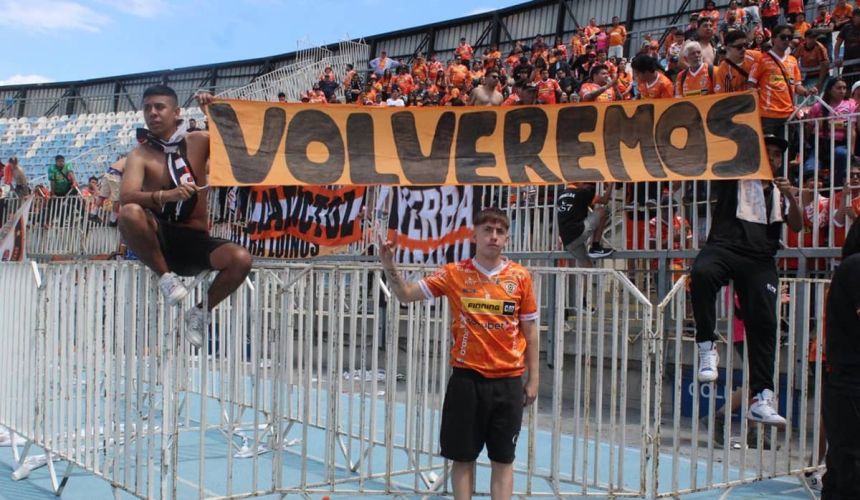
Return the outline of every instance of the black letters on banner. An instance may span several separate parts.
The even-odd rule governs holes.
[[[754,129],[746,125],[736,123],[731,119],[738,115],[753,112],[755,108],[755,98],[749,94],[742,94],[728,97],[717,102],[709,110],[707,120],[709,130],[715,135],[729,139],[737,144],[737,153],[732,159],[715,163],[712,168],[714,175],[725,177],[744,176],[758,171],[761,158],[759,138]]]
[[[641,156],[645,167],[649,174],[656,178],[663,178],[667,176],[662,167],[656,148],[653,135],[654,125],[654,106],[650,104],[640,104],[632,117],[627,117],[623,106],[617,105],[609,106],[606,110],[604,121],[604,144],[607,164],[615,179],[627,181],[631,179],[624,167],[620,146],[623,142],[629,148],[639,146]]]
[[[391,118],[394,142],[404,175],[409,182],[415,184],[441,184],[445,182],[449,168],[451,150],[456,122],[456,115],[451,112],[446,112],[441,115],[436,127],[429,156],[423,155],[418,137],[413,113],[408,111],[394,113]]]
[[[495,155],[488,153],[479,153],[476,149],[477,140],[481,137],[492,135],[495,129],[497,118],[496,112],[486,111],[466,113],[461,115],[457,133],[456,152],[456,163],[457,182],[467,184],[479,184],[500,183],[501,179],[494,176],[484,176],[477,174],[477,169],[484,167],[496,167]]]
[[[225,147],[232,170],[233,175],[239,183],[248,184],[259,184],[265,179],[271,169],[285,130],[287,116],[285,110],[277,107],[267,108],[264,115],[263,132],[260,145],[256,153],[252,155],[248,154],[248,150],[242,130],[235,112],[230,104],[222,103],[209,105],[208,111],[217,127]]]
[[[300,182],[311,184],[333,184],[341,177],[345,164],[345,158],[344,143],[337,125],[330,116],[320,111],[312,110],[304,110],[296,114],[290,122],[287,132],[286,147],[286,163],[293,176]],[[322,163],[312,162],[307,155],[307,146],[313,142],[319,142],[325,145],[328,151],[328,158]]]
[[[548,118],[544,111],[536,107],[514,109],[505,115],[504,132],[504,144],[505,158],[512,183],[526,183],[531,181],[526,172],[527,167],[533,169],[544,181],[556,183],[561,181],[547,166],[539,156],[547,137],[548,125]],[[525,142],[520,141],[520,132],[523,124],[529,125],[530,133]]]
[[[596,150],[593,143],[580,141],[579,136],[583,133],[595,131],[598,116],[597,109],[593,106],[577,106],[564,108],[559,111],[556,136],[557,152],[562,175],[566,180],[589,181],[603,181],[605,176],[597,169],[584,169],[580,167],[580,159],[584,157],[595,156]]]
[[[395,174],[389,173],[379,173],[376,169],[376,163],[374,141],[374,131],[372,117],[367,113],[352,113],[347,120],[347,140],[350,168],[350,175],[352,183],[356,185],[373,184],[396,184],[400,178]]]
[[[698,109],[690,102],[679,102],[669,107],[661,116],[656,127],[655,137],[660,157],[668,169],[679,174],[687,176],[699,176],[707,170],[708,148],[703,121]],[[680,128],[686,129],[687,135],[686,144],[681,148],[677,148],[670,142],[673,131]]]

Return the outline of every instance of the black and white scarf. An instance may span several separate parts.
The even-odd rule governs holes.
[[[165,153],[168,172],[174,188],[184,184],[196,184],[196,179],[192,170],[184,158],[186,151],[186,143],[185,138],[187,131],[181,126],[167,141],[160,139],[147,129],[138,129],[137,134],[140,142],[144,142],[155,148],[160,149]],[[162,215],[166,216],[168,220],[181,222],[188,218],[195,206],[198,198],[196,192],[188,200],[166,203],[162,209]]]

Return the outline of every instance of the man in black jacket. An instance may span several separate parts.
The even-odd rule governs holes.
[[[860,280],[860,224],[854,224],[848,234],[842,252],[843,261],[834,272],[827,298],[826,311],[826,343],[827,363],[830,369],[824,388],[824,402],[823,415],[828,444],[826,459],[827,469],[823,479],[822,499],[860,499],[860,435],[857,431],[860,426],[860,288],[857,284]]]
[[[773,389],[774,364],[777,326],[776,309],[779,292],[779,286],[775,255],[779,248],[783,222],[787,222],[790,230],[797,232],[802,228],[802,216],[792,185],[781,175],[782,157],[789,144],[784,139],[769,135],[764,138],[774,177],[773,181],[745,180],[712,182],[712,193],[717,199],[712,215],[712,223],[707,243],[696,257],[691,272],[691,300],[696,326],[696,338],[699,358],[698,381],[705,383],[715,382],[718,377],[717,367],[719,360],[715,343],[716,309],[715,302],[720,289],[733,279],[742,311],[756,311],[745,318],[747,348],[749,353],[750,393],[755,395],[747,413],[749,420],[783,427],[787,421],[776,411]]]

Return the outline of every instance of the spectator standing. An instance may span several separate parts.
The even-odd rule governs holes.
[[[738,17],[734,11],[728,10],[726,19],[721,23],[719,31],[719,38],[722,45],[725,46],[727,34],[734,31],[739,31],[745,34],[747,30],[746,27]]]
[[[715,22],[709,18],[700,18],[698,22],[698,27],[696,33],[696,39],[699,43],[704,63],[713,66],[717,60],[717,53],[715,35]]]
[[[641,99],[649,99],[672,98],[674,95],[674,87],[670,79],[659,70],[659,64],[655,58],[642,54],[635,57],[631,64]]]
[[[79,188],[71,165],[66,163],[63,155],[55,155],[55,164],[48,169],[48,177],[51,189],[51,193],[52,197],[65,197],[74,189]]]
[[[795,29],[795,33],[802,38],[804,38],[806,33],[811,29],[811,25],[806,21],[806,17],[804,13],[800,12],[795,16],[795,20],[793,24]]]
[[[199,131],[200,129],[198,126],[196,119],[192,118],[191,117],[188,121],[188,127],[187,132]]]
[[[502,94],[497,89],[499,82],[499,71],[491,68],[484,76],[482,85],[474,88],[470,94],[469,105],[482,105],[497,106],[502,104],[503,100]]]
[[[369,62],[369,66],[375,75],[376,74],[379,78],[386,72],[384,71],[400,66],[399,62],[389,58],[386,51],[382,51],[378,57]]]
[[[827,436],[832,437],[828,442],[826,461],[826,472],[823,478],[822,499],[837,499],[860,498],[860,476],[857,471],[860,454],[860,414],[857,410],[860,406],[860,353],[858,349],[857,334],[860,330],[860,289],[857,285],[860,280],[860,224],[854,224],[849,232],[842,250],[842,262],[834,272],[826,302],[826,345],[827,361],[830,368],[824,389],[823,418]]]
[[[676,78],[675,89],[675,93],[676,97],[685,97],[697,95],[706,95],[714,92],[714,69],[712,64],[705,63],[700,42],[690,41],[685,44],[682,54],[687,65],[687,68],[680,72]]]
[[[759,0],[746,0],[743,7],[744,15],[744,20],[750,30],[756,24],[761,25],[761,14]]]
[[[793,27],[786,25],[782,25],[775,28],[772,49],[763,53],[757,62],[752,66],[748,82],[748,87],[757,89],[759,96],[760,113],[762,117],[762,126],[766,134],[770,134],[783,137],[785,133],[784,128],[785,123],[795,109],[794,97],[795,93],[802,96],[817,92],[816,88],[812,87],[808,89],[802,86],[799,65],[796,59],[787,50],[793,35]]]
[[[739,6],[738,0],[731,0],[728,5],[725,14],[723,15],[724,20],[728,20],[730,14],[734,14],[735,19],[742,23],[746,27],[748,27],[746,20],[745,12],[743,8]]]
[[[705,4],[705,8],[699,14],[698,18],[700,21],[707,18],[711,20],[714,25],[718,23],[721,17],[719,11],[717,10],[715,2],[712,0],[706,0]]]
[[[318,84],[319,89],[321,90],[327,101],[334,97],[337,90],[340,86],[333,72],[330,67],[327,67]]]
[[[725,40],[726,54],[722,59],[719,65],[714,71],[713,91],[719,93],[743,91],[747,88],[747,83],[752,66],[762,56],[759,51],[747,49],[746,35],[741,32],[728,33]]]
[[[696,327],[696,337],[699,360],[698,380],[703,383],[716,382],[719,358],[715,344],[716,300],[719,290],[733,279],[742,310],[756,312],[745,317],[747,344],[750,368],[750,392],[755,395],[746,415],[749,420],[782,427],[786,422],[775,409],[773,389],[774,363],[777,330],[776,309],[779,293],[779,286],[775,255],[779,248],[783,221],[787,220],[789,228],[797,233],[802,227],[802,215],[790,182],[781,176],[771,181],[750,180],[730,181],[712,181],[711,189],[717,200],[712,215],[712,223],[707,243],[695,259],[691,273],[691,297]],[[768,158],[775,177],[781,173],[783,156],[788,146],[787,140],[771,135],[765,137]],[[786,199],[789,208],[784,211]]]
[[[595,43],[596,40],[594,38],[598,33],[602,31],[602,27],[598,26],[595,18],[590,18],[588,24],[584,30],[584,34],[588,43]]]
[[[793,24],[797,24],[797,16],[804,13],[804,0],[787,0],[786,11],[788,23]],[[800,34],[803,36],[803,33]]]
[[[448,82],[454,87],[460,90],[461,92],[465,90],[469,79],[469,68],[463,64],[459,56],[455,56],[454,64],[449,68],[447,74]]]
[[[802,77],[802,82],[805,87],[813,86],[822,88],[827,78],[830,65],[830,61],[827,48],[817,40],[817,34],[811,31],[807,31],[804,36],[804,42],[799,45],[793,53],[798,61]]]
[[[14,185],[14,191],[18,197],[22,198],[30,194],[30,190],[27,178],[23,168],[20,165],[17,157],[13,156],[9,160],[6,166],[10,171]]]
[[[112,227],[117,225],[120,202],[120,187],[122,174],[125,166],[126,159],[125,154],[113,162],[102,178],[98,191],[100,199],[99,205],[103,206],[105,200],[110,200],[111,204],[111,214],[109,224]],[[225,203],[222,206],[222,213],[224,207]]]
[[[618,16],[612,16],[612,25],[609,29],[609,43],[608,56],[610,57],[623,58],[623,47],[626,42],[627,36],[627,31],[625,26],[621,24]]]
[[[468,44],[465,37],[461,37],[458,45],[454,52],[456,57],[459,57],[461,61],[467,65],[472,62],[474,51],[472,46]]]
[[[858,80],[860,71],[860,8],[853,9],[853,14],[849,17],[849,22],[843,24],[837,36],[836,43],[834,47],[834,62],[837,67],[843,67],[842,74],[846,81],[850,84]],[[844,53],[840,56],[840,49],[844,47]],[[848,64],[844,65],[847,60]]]
[[[548,70],[545,69],[541,71],[541,79],[537,84],[537,98],[539,104],[556,104],[561,93],[561,88],[558,82],[554,79],[550,78]]]
[[[525,268],[504,258],[501,253],[508,239],[509,219],[500,209],[486,208],[479,213],[474,222],[475,257],[456,263],[450,263],[418,282],[406,282],[400,275],[394,263],[395,245],[390,241],[381,245],[380,258],[391,290],[401,302],[428,300],[444,295],[453,311],[451,327],[452,343],[450,359],[453,370],[449,379],[442,411],[440,439],[442,456],[453,461],[451,475],[454,497],[462,499],[471,498],[475,479],[475,461],[486,444],[491,464],[491,493],[494,498],[510,498],[513,485],[513,463],[517,439],[522,423],[523,408],[533,403],[537,395],[539,379],[539,336],[537,326],[539,314],[530,274]],[[524,385],[521,378],[527,371],[527,378]]]
[[[760,13],[762,21],[762,26],[767,29],[772,30],[778,25],[781,12],[781,8],[778,0],[762,0]]]
[[[844,26],[850,23],[854,8],[847,0],[837,0],[835,5],[831,14],[831,21],[836,31],[839,31]]]

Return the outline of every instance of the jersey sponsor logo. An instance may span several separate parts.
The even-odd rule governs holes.
[[[464,298],[460,300],[464,311],[471,313],[505,315],[509,316],[515,314],[516,302],[490,299]]]
[[[513,296],[517,291],[518,287],[517,283],[512,281],[506,281],[501,283],[502,286],[505,291],[509,296]]]

